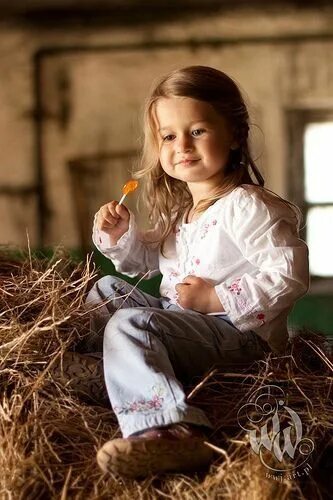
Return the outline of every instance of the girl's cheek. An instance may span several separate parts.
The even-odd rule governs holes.
[[[162,151],[160,155],[160,162],[162,166],[163,167],[167,165],[168,163],[169,154],[165,151]]]

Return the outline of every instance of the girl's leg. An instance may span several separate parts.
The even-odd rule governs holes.
[[[184,421],[207,426],[211,425],[203,412],[186,404],[182,385],[177,379],[165,345],[160,326],[156,321],[158,311],[163,316],[176,314],[154,308],[134,308],[118,310],[109,321],[105,329],[104,344],[104,369],[106,385],[111,403],[117,417],[123,436],[125,437],[148,428]],[[176,335],[174,322],[170,325],[172,334]]]
[[[114,276],[104,276],[96,282],[87,295],[86,303],[91,305],[94,304],[98,305],[108,300],[108,303],[102,306],[99,310],[100,313],[110,316],[114,311],[120,308],[143,307],[161,307],[161,303],[159,299],[148,294],[135,287],[122,279]]]
[[[101,353],[103,349],[103,336],[105,327],[110,318],[116,310],[123,308],[142,307],[154,307],[158,308],[162,307],[159,299],[152,296],[144,292],[123,280],[117,277],[111,276],[104,276],[96,282],[89,292],[86,299],[86,305],[92,309],[90,313],[90,319],[89,334],[81,341],[76,350],[82,353]]]
[[[248,363],[264,357],[264,352],[253,331],[242,333],[231,324],[219,318],[195,313],[153,308],[118,309],[105,328],[104,347],[104,368],[106,385],[111,403],[118,419],[123,436],[125,437],[151,427],[168,425],[173,423],[184,422],[212,427],[203,411],[187,404],[182,384],[203,375],[214,365],[222,367]]]
[[[231,324],[222,319],[193,312],[182,312],[174,307],[168,310],[153,308],[124,309],[117,311],[106,326],[104,344],[104,370],[108,394],[120,425],[124,438],[108,441],[98,452],[97,459],[102,470],[133,477],[138,477],[159,471],[192,470],[208,464],[212,457],[212,451],[205,443],[205,435],[191,425],[211,427],[211,424],[203,412],[187,403],[181,381],[189,381],[195,376],[201,376],[214,365],[224,366],[240,363],[248,363],[265,356],[254,332],[242,333]]]

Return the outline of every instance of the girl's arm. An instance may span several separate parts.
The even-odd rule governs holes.
[[[237,199],[227,208],[226,221],[230,235],[237,245],[246,259],[257,268],[255,272],[244,274],[215,286],[215,290],[220,300],[235,326],[242,331],[257,328],[278,316],[281,311],[292,308],[297,299],[304,295],[309,287],[309,275],[308,248],[305,242],[299,238],[297,231],[296,218],[291,208],[280,202],[265,203],[259,195],[242,191],[243,199]]]
[[[95,215],[93,227],[93,242],[97,249],[106,257],[112,261],[117,271],[131,277],[141,276],[147,274],[144,279],[149,279],[159,273],[159,245],[147,245],[147,241],[155,237],[156,231],[152,230],[144,233],[140,233],[136,224],[134,215],[130,210],[129,228],[127,232],[121,236],[116,245],[110,246],[110,239],[108,234],[98,229],[97,224],[97,214]]]

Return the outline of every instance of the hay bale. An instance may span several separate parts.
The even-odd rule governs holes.
[[[216,448],[216,459],[207,475],[168,475],[148,478],[143,481],[123,481],[102,475],[96,464],[95,456],[98,449],[105,441],[120,435],[116,419],[106,398],[100,358],[77,353],[76,348],[89,333],[89,311],[84,304],[86,292],[97,274],[89,259],[83,264],[75,264],[64,254],[57,253],[49,261],[33,259],[29,254],[17,259],[3,251],[0,257],[0,384],[1,391],[0,410],[0,497],[6,499],[72,498],[79,499],[134,498],[156,498],[163,496],[175,499],[194,498],[256,499],[304,497],[318,498],[333,486],[327,482],[332,475],[332,451],[331,432],[333,424],[332,399],[332,358],[325,337],[315,332],[301,332],[292,340],[289,352],[283,357],[270,356],[246,369],[232,369],[227,372],[213,371],[188,390],[188,400],[207,411],[216,428],[210,439],[210,445]],[[310,475],[279,481],[267,476],[267,469],[251,448],[248,435],[239,424],[239,410],[255,390],[271,383],[284,389],[288,405],[301,417],[304,435],[315,443]],[[270,465],[278,464],[270,457]],[[290,460],[292,466],[298,465],[294,460]]]

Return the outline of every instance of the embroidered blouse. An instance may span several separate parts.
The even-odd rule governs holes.
[[[185,223],[185,216],[166,241],[163,257],[158,244],[147,244],[158,235],[158,228],[141,233],[137,227],[134,215],[130,213],[129,230],[112,247],[107,234],[97,229],[95,216],[93,232],[93,241],[98,250],[114,263],[116,270],[131,277],[147,274],[144,278],[149,278],[159,273],[163,275],[159,295],[169,298],[171,303],[177,304],[175,285],[189,275],[200,277],[213,284],[224,309],[235,326],[241,331],[253,330],[271,345],[274,352],[284,352],[288,338],[287,318],[295,302],[309,290],[309,279],[308,246],[299,237],[295,212],[271,193],[255,186],[243,184],[219,199],[191,223]],[[215,314],[224,314],[216,310]]]

